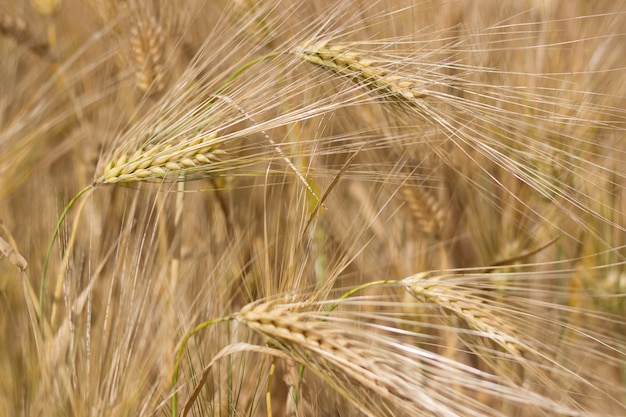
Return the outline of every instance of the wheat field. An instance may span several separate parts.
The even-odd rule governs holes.
[[[626,416],[626,2],[569,0],[302,0],[6,0],[0,8],[0,416]]]

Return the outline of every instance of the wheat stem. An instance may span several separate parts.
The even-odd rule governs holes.
[[[266,401],[267,417],[272,417],[271,393],[271,387],[276,367],[276,358],[273,358],[270,366],[270,370],[267,381],[266,388]]]
[[[63,286],[64,277],[67,271],[67,267],[69,264],[71,254],[79,231],[78,222],[80,221],[80,217],[85,205],[90,200],[86,199],[83,199],[77,208],[77,212],[69,239],[67,243],[67,248],[61,261],[61,266],[58,271],[57,280],[52,301],[53,299],[52,309],[50,315],[50,323],[53,327],[57,316],[56,315],[58,309],[57,306],[61,297]]]
[[[44,296],[46,280],[46,275],[48,267],[50,255],[52,251],[52,248],[57,237],[62,224],[69,211],[76,202],[81,196],[94,189],[95,184],[90,184],[78,192],[69,202],[65,207],[56,223],[52,236],[49,242],[43,264],[40,283],[39,300],[40,326],[40,330],[43,331],[44,305]]]
[[[233,316],[226,316],[204,322],[195,327],[186,334],[181,342],[181,344],[177,351],[174,365],[174,369],[172,377],[172,387],[173,391],[172,398],[172,417],[176,417],[178,416],[177,412],[178,396],[176,388],[178,381],[180,366],[185,349],[189,340],[200,331],[206,328],[218,323],[232,320]]]

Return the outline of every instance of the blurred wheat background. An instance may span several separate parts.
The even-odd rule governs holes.
[[[626,1],[240,0],[7,0],[0,9],[0,416],[51,416],[624,416],[626,405]]]

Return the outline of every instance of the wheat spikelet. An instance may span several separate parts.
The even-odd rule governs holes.
[[[422,81],[386,68],[382,65],[384,61],[379,58],[373,57],[362,51],[351,49],[349,44],[339,44],[328,46],[328,40],[324,40],[316,42],[308,42],[296,48],[291,52],[303,59],[336,73],[346,76],[358,82],[379,93],[388,95],[400,101],[412,101],[425,98],[427,94],[424,90],[424,85]]]
[[[216,132],[192,141],[182,141],[178,143],[165,142],[145,146],[131,154],[123,154],[114,159],[105,167],[102,175],[94,182],[98,184],[125,183],[129,182],[144,181],[157,178],[164,178],[170,174],[179,175],[187,171],[196,169],[216,163],[224,152],[218,148],[220,144]]]
[[[136,86],[141,92],[154,94],[162,91],[164,87],[164,72],[163,72],[165,48],[165,37],[160,25],[154,17],[147,20],[141,18],[131,30],[131,37],[130,41],[136,68]]]

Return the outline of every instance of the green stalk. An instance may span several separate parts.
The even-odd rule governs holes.
[[[43,334],[44,306],[44,296],[46,277],[51,251],[60,229],[60,227],[65,219],[69,211],[80,197],[94,188],[94,182],[78,192],[68,203],[61,214],[55,226],[52,237],[50,240],[46,253],[43,265],[40,283],[39,298],[40,328]]]
[[[180,365],[187,344],[190,338],[192,337],[201,330],[206,328],[214,324],[231,320],[233,316],[226,316],[204,322],[198,325],[185,335],[177,352],[174,366],[174,370],[172,378],[173,395],[172,396],[172,417],[177,417],[177,396],[176,387],[178,380]]]

